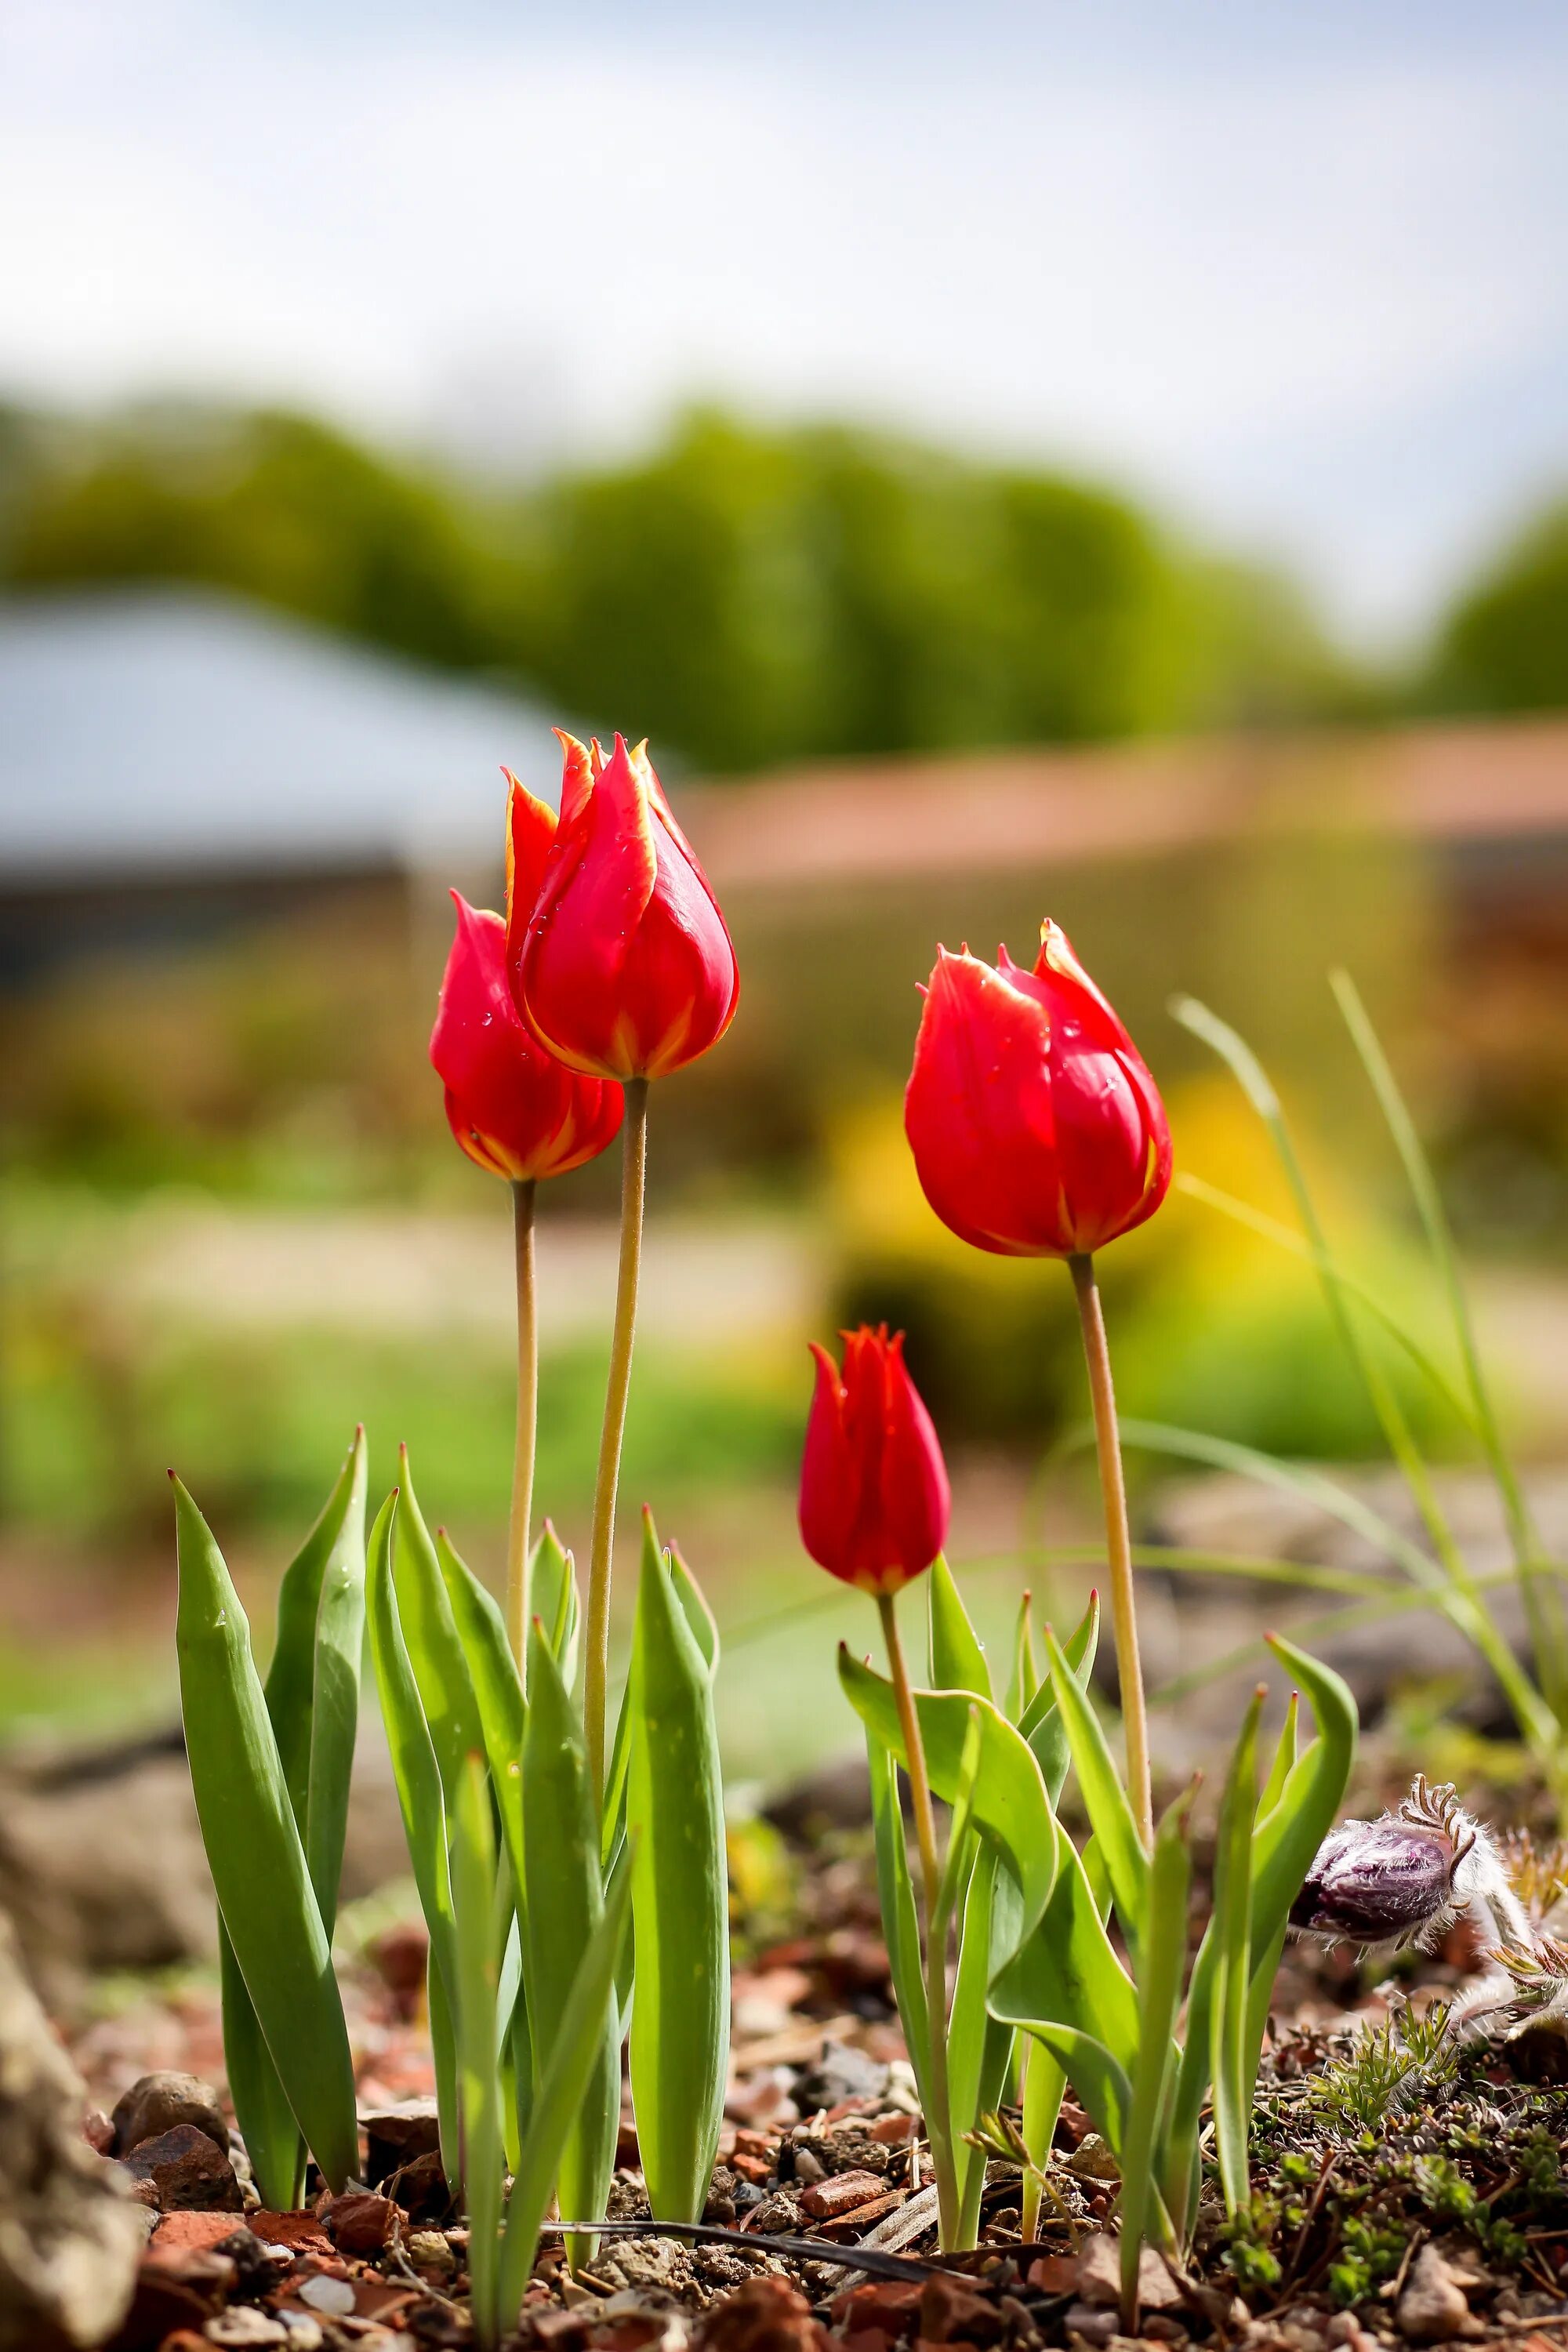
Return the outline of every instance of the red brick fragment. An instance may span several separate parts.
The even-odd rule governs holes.
[[[144,2188],[150,2184],[162,2209],[223,2210],[237,2214],[243,2209],[240,2189],[230,2161],[205,2133],[196,2126],[184,2123],[141,2142],[121,2161],[133,2184]]]
[[[928,2279],[922,2288],[919,2333],[921,2340],[931,2344],[963,2343],[986,2347],[998,2341],[1006,2332],[1006,2319],[996,2302],[954,2278],[936,2273]]]
[[[902,2339],[910,2335],[917,2323],[923,2288],[918,2281],[879,2280],[840,2291],[830,2306],[834,2322],[848,2335],[863,2330],[877,2330],[889,2338]]]
[[[180,2249],[210,2250],[235,2233],[236,2230],[263,2218],[253,2214],[246,2222],[237,2222],[232,2213],[188,2210],[177,2210],[162,2215],[154,2225],[149,2252]]]
[[[837,2352],[826,2331],[813,2316],[805,2298],[781,2278],[768,2275],[750,2280],[713,2307],[703,2322],[699,2339],[703,2352]]]
[[[803,2210],[816,2221],[834,2221],[885,2195],[885,2181],[878,2175],[865,2170],[853,2170],[835,2175],[808,2186],[800,2198]]]
[[[1079,2266],[1077,2255],[1053,2254],[1037,2257],[1027,2270],[1026,2283],[1034,2291],[1048,2294],[1077,2294]]]
[[[379,2253],[393,2238],[400,2223],[399,2209],[391,2198],[370,2191],[349,2190],[332,2199],[321,2215],[328,2232],[341,2252],[362,2257]]]
[[[281,2212],[263,2209],[249,2214],[247,2226],[265,2243],[283,2246],[296,2253],[310,2253],[330,2256],[333,2251],[331,2242],[316,2213],[307,2210]]]

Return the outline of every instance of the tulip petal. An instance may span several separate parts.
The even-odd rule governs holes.
[[[586,756],[569,740],[562,818],[513,975],[513,990],[528,1021],[553,1055],[573,1069],[618,1078],[662,1076],[701,1055],[725,1032],[739,997],[733,946],[702,871],[678,825],[641,743],[633,753],[619,735],[607,760],[595,744]]]
[[[556,812],[528,791],[510,770],[503,768],[509,789],[506,853],[506,922],[509,940],[515,926],[525,928],[535,902],[556,828]]]
[[[605,1148],[619,1129],[622,1108],[618,1088],[567,1070],[533,1038],[517,1011],[508,972],[507,934],[500,915],[474,908],[453,891],[458,921],[430,1043],[430,1059],[445,1084],[447,1114],[454,1137],[470,1158],[492,1173],[518,1181],[570,1172]]]

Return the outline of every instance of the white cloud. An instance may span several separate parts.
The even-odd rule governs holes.
[[[1428,599],[1433,563],[1500,488],[1495,387],[1529,384],[1568,354],[1568,166],[1561,136],[1568,52],[1455,54],[1415,39],[1362,57],[1352,37],[1313,58],[1212,47],[1197,70],[978,37],[958,62],[911,37],[881,61],[869,42],[848,62],[823,26],[744,51],[697,28],[529,35],[514,19],[255,20],[201,0],[13,0],[0,67],[0,376],[84,398],[183,383],[315,399],[394,432],[416,432],[516,381],[559,411],[535,429],[595,444],[625,438],[693,389],[781,409],[854,410],[1017,448],[1082,456],[1152,488],[1190,513],[1294,549],[1354,608],[1397,617]],[[1446,477],[1432,499],[1378,497],[1376,449],[1422,434],[1436,415],[1474,499]],[[1568,425],[1524,397],[1512,481],[1568,457]],[[1494,404],[1468,452],[1461,418]]]

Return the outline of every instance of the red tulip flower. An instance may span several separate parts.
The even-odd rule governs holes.
[[[1172,1171],[1171,1136],[1159,1092],[1121,1020],[1077,961],[1063,931],[1047,919],[1033,971],[1016,966],[1003,948],[995,969],[964,950],[955,956],[941,949],[926,995],[905,1104],[906,1130],[924,1192],[933,1210],[961,1238],[997,1255],[1083,1256],[1145,1222],[1165,1197]]]
[[[473,908],[454,890],[458,919],[430,1043],[430,1058],[444,1085],[447,1118],[458,1145],[480,1166],[516,1183],[563,1174],[592,1160],[614,1139],[622,1120],[620,1087],[568,1069],[544,1051],[516,1012],[508,978],[505,924],[500,915]],[[537,885],[554,829],[553,813],[513,781],[508,848],[508,894]]]
[[[700,1057],[723,1034],[733,1016],[740,985],[732,944],[705,876],[676,821],[642,746],[630,751],[618,735],[610,758],[563,734],[565,762],[560,821],[532,908],[515,899],[510,948],[512,986],[519,1006],[549,1051],[573,1069],[622,1081],[664,1076]]]
[[[933,1425],[903,1362],[903,1335],[864,1327],[847,1335],[842,1373],[826,1349],[813,1343],[818,1375],[807,1424],[800,1486],[799,1521],[805,1549],[830,1573],[877,1596],[890,1595],[930,1567],[945,1543],[951,1507],[949,1480]]]

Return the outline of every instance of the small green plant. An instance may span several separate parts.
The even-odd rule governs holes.
[[[1362,2028],[1355,2035],[1351,2049],[1312,2079],[1306,2102],[1308,2113],[1333,2130],[1350,2134],[1378,2130],[1393,2109],[1412,2108],[1426,2096],[1441,2094],[1453,2081],[1458,2068],[1458,2047],[1445,2007],[1436,2003],[1421,2011],[1404,2007],[1379,2025]]]
[[[1070,2084],[1120,2164],[1124,2316],[1135,2310],[1138,2248],[1145,2241],[1182,2254],[1197,2222],[1201,2123],[1212,2103],[1219,2185],[1232,2223],[1250,2208],[1247,2133],[1268,2007],[1291,1904],[1342,1799],[1356,1741],[1354,1706],[1341,1679],[1282,1640],[1272,1644],[1312,1705],[1319,1736],[1300,1751],[1294,1706],[1260,1789],[1257,1742],[1261,1691],[1247,1711],[1223,1790],[1214,1911],[1189,1967],[1190,1790],[1165,1811],[1146,1849],[1110,1748],[1082,1685],[1092,1652],[1093,1612],[1065,1650],[1047,1631],[1046,1675],[1015,1724],[978,1682],[984,1658],[941,1561],[931,1584],[934,1688],[910,1694],[930,1788],[953,1808],[933,1927],[943,1954],[952,1920],[962,1918],[955,1991],[941,2024],[948,2063],[945,2116],[928,2068],[917,2063],[930,2133],[980,2136],[1019,2034],[1029,2045],[1021,2139],[1028,2164],[1041,2173],[1064,2086]],[[910,2053],[930,2051],[933,2039],[918,1918],[893,1775],[910,1753],[896,1681],[840,1651],[840,1680],[870,1740],[883,1917]],[[1093,1834],[1081,1853],[1058,1822],[1055,1801],[1071,1765]],[[1113,1920],[1128,1955],[1124,1962],[1107,1928]],[[941,1686],[962,1665],[970,1681]]]

